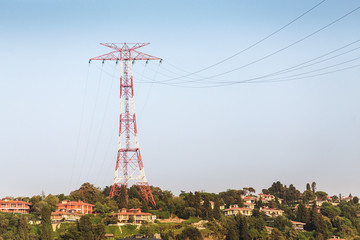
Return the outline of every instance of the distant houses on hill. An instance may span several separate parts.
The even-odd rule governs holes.
[[[0,212],[13,213],[29,214],[31,203],[23,201],[16,200],[12,200],[9,198],[2,198],[4,199],[0,200]]]

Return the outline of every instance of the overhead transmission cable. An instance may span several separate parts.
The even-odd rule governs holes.
[[[84,164],[88,154],[87,155],[90,141],[93,129],[95,114],[97,107],[100,89],[102,77],[103,75],[103,63],[100,74],[100,77],[98,82],[96,91],[95,102],[92,113],[90,121],[90,126],[88,138],[86,142],[85,152],[83,158],[81,162],[81,166],[80,171],[78,175],[78,177],[77,184],[81,180],[83,169]]]
[[[357,47],[352,49],[348,51],[316,62],[311,64],[306,65],[302,67],[298,67],[299,66],[303,65],[303,64],[311,62],[328,55],[346,47],[359,41],[360,41],[359,39],[358,41],[356,41],[322,55],[311,60],[306,61],[300,64],[298,64],[292,67],[269,74],[258,77],[235,81],[217,82],[217,84],[213,83],[211,87],[224,86],[243,83],[249,83],[253,82],[256,83],[260,83],[268,81],[268,80],[256,81],[268,77],[279,75],[283,73],[287,73],[292,71],[288,70],[289,69],[293,69],[291,68],[297,67],[294,71],[300,69],[318,64],[322,62],[327,61],[334,58],[354,51],[360,48],[360,47]],[[360,56],[356,58],[352,59],[332,65],[321,68],[306,72],[300,73],[294,75],[271,79],[270,78],[269,81],[280,80],[286,79],[290,77],[293,77],[311,73],[313,72],[320,71],[326,69],[331,68],[350,62],[354,61],[360,58]],[[156,82],[150,81],[152,82],[145,82],[148,83],[155,83],[172,86],[179,87],[187,87],[185,86],[172,83],[172,84],[168,83]],[[206,86],[187,86],[190,87],[195,87],[199,88],[204,87],[208,87]],[[144,76],[142,76],[146,78],[148,77]]]
[[[358,65],[355,65],[339,69],[323,73],[307,76],[294,78],[286,79],[281,78],[279,79],[273,79],[266,81],[265,80],[261,81],[246,81],[240,82],[242,81],[237,82],[227,83],[217,85],[203,86],[198,86],[178,85],[174,85],[172,86],[183,88],[215,88],[228,86],[238,84],[249,84],[264,83],[283,82],[297,80],[310,78],[318,76],[326,75],[351,69],[360,67],[360,64],[356,64]]]
[[[100,142],[100,139],[105,121],[108,110],[109,103],[110,97],[113,87],[114,84],[113,84],[115,80],[113,76],[110,81],[110,85],[106,99],[105,109],[103,115],[102,113],[102,118],[101,123],[97,136],[95,146],[93,147],[94,149],[92,158],[90,162],[90,166],[89,167],[87,176],[90,176],[90,172],[92,171],[94,161],[97,154],[98,146]],[[113,74],[111,75],[115,76],[116,66],[116,64],[113,69]]]
[[[209,66],[193,72],[174,78],[166,80],[169,81],[187,77],[204,71],[223,63],[245,52],[261,43],[270,38],[284,29],[303,17],[316,8],[328,0],[322,0],[322,1],[318,3],[291,21],[280,28],[256,42],[252,44],[244,49],[224,59]]]
[[[75,165],[75,162],[77,162],[78,154],[79,150],[79,146],[81,134],[81,131],[84,119],[85,103],[88,87],[88,83],[90,68],[90,64],[88,64],[88,68],[85,80],[85,86],[81,106],[81,112],[80,123],[78,133],[75,150],[75,156],[72,165],[71,173],[68,186],[68,189],[70,189],[72,183]]]
[[[284,69],[258,77],[250,78],[243,80],[232,81],[212,82],[198,82],[198,84],[213,84],[215,85],[231,83],[247,83],[251,81],[259,80],[270,77],[280,75],[291,72],[295,71],[312,66],[316,65],[318,64],[335,58],[355,51],[356,50],[360,49],[360,47],[356,47],[352,49],[342,53],[327,58],[316,62],[313,61],[315,61],[325,57],[348,47],[356,43],[360,42],[360,38],[359,40],[354,41],[331,51],[314,58]],[[152,81],[144,81],[140,83],[154,83],[167,85],[172,86],[178,86],[177,84],[181,84],[181,82],[176,84],[175,83],[164,83],[160,81],[156,81],[156,82],[149,78],[135,71],[135,73],[139,74],[142,78],[146,78]]]
[[[353,13],[360,9],[360,6],[356,8],[347,13],[333,21],[324,26],[319,29],[292,43],[278,50],[258,59],[246,64],[231,70],[230,70],[217,74],[207,77],[200,78],[196,80],[185,81],[181,83],[190,82],[196,82],[201,81],[206,79],[210,79],[230,73],[244,68],[252,65],[268,58],[285,50],[307,39],[320,32],[338,22]],[[165,83],[179,78],[171,78],[173,79],[169,79],[161,81],[161,82]]]

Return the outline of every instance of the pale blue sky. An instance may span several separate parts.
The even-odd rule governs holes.
[[[319,188],[332,194],[360,194],[358,172],[360,165],[360,94],[359,67],[327,75],[293,81],[234,85],[216,88],[183,88],[158,84],[140,83],[147,80],[141,76],[160,81],[186,74],[177,68],[192,72],[213,64],[251,45],[292,20],[321,1],[298,0],[290,1],[126,1],[0,1],[0,84],[0,131],[1,186],[0,197],[39,194],[42,190],[46,193],[68,193],[87,181],[101,187],[112,184],[115,161],[118,112],[118,70],[113,63],[92,62],[88,67],[88,59],[110,51],[99,42],[152,42],[142,51],[165,59],[163,63],[152,62],[147,65],[137,62],[134,66],[136,87],[135,91],[140,143],[147,178],[151,184],[175,192],[201,190],[217,192],[230,188],[255,187],[257,192],[277,181],[303,189],[308,182],[316,181]],[[360,10],[310,38],[263,61],[227,75],[216,77],[224,81],[242,80],[267,74],[284,69],[314,58],[359,39]],[[224,63],[198,74],[202,76],[211,76],[241,66],[272,53],[308,35],[359,6],[356,0],[340,1],[328,0],[301,19],[257,46]],[[291,74],[296,74],[323,68],[359,57],[359,50],[349,53]],[[322,72],[360,64],[359,59]],[[337,53],[360,47],[359,42]],[[189,86],[204,86],[200,83]]]

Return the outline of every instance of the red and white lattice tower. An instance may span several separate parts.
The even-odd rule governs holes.
[[[113,197],[123,185],[126,189],[130,184],[138,186],[142,198],[155,207],[156,205],[146,178],[138,141],[138,132],[136,122],[132,66],[133,61],[138,60],[160,60],[162,59],[137,51],[136,49],[140,48],[149,44],[150,43],[101,43],[101,44],[114,50],[115,51],[96,57],[89,59],[92,60],[100,60],[105,61],[110,60],[120,62],[120,115],[119,134],[118,151],[116,163],[115,172],[112,188],[110,193],[110,197]]]

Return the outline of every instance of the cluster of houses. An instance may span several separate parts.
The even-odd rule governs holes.
[[[68,222],[77,221],[85,214],[94,214],[94,205],[80,201],[81,200],[75,201],[65,200],[60,202],[57,206],[57,210],[51,214],[51,219],[53,223],[61,222],[66,221]],[[149,213],[144,213],[139,209],[129,209],[123,208],[117,213],[112,214],[117,217],[120,224],[123,224],[131,222],[137,224],[141,224],[145,222],[153,222],[156,218],[156,216]],[[29,214],[30,210],[31,203],[26,202],[17,200],[13,200],[9,198],[5,198],[0,201],[0,212],[12,213]]]
[[[66,221],[70,222],[73,221],[77,221],[85,214],[94,214],[94,205],[80,201],[81,200],[76,201],[64,200],[57,205],[57,210],[51,214],[51,219],[53,223],[56,223]],[[261,193],[257,196],[242,196],[244,207],[240,207],[236,204],[230,206],[226,209],[224,205],[220,207],[223,211],[225,216],[233,216],[239,214],[239,213],[245,216],[252,216],[256,201],[260,200],[264,203],[268,203],[275,200],[275,196]],[[137,224],[141,224],[145,222],[154,222],[156,216],[149,213],[145,213],[138,209],[128,209],[124,208],[117,213],[112,214],[117,217],[119,224],[133,223]],[[12,213],[29,214],[31,203],[18,200],[14,200],[10,198],[5,198],[0,201],[0,212]],[[266,207],[262,207],[260,211],[271,217],[281,216],[283,215],[283,211],[279,209]],[[325,201],[331,202],[335,205],[340,201],[349,201],[353,198],[351,195],[348,197],[340,197],[337,201],[333,201],[334,197],[329,197],[324,200],[317,200],[316,203],[318,207],[319,212],[321,204]],[[303,230],[304,223],[292,221],[292,222],[296,230]],[[210,202],[213,209],[214,207],[214,202]],[[277,199],[281,204],[282,200]]]
[[[18,213],[25,214],[29,213],[31,204],[27,202],[23,201],[13,200],[9,198],[2,198],[4,199],[0,200],[0,212],[13,213]]]
[[[225,217],[226,216],[232,216],[236,215],[240,213],[245,216],[252,216],[253,210],[255,206],[255,202],[259,200],[260,200],[264,203],[267,203],[271,201],[275,200],[275,196],[266,194],[260,193],[258,197],[252,196],[246,196],[242,197],[243,201],[244,207],[240,208],[237,204],[232,205],[227,209],[223,209]],[[283,215],[283,211],[279,209],[273,208],[264,207],[260,209],[260,211],[271,217],[274,216],[281,216]],[[281,202],[281,198],[279,201]]]

